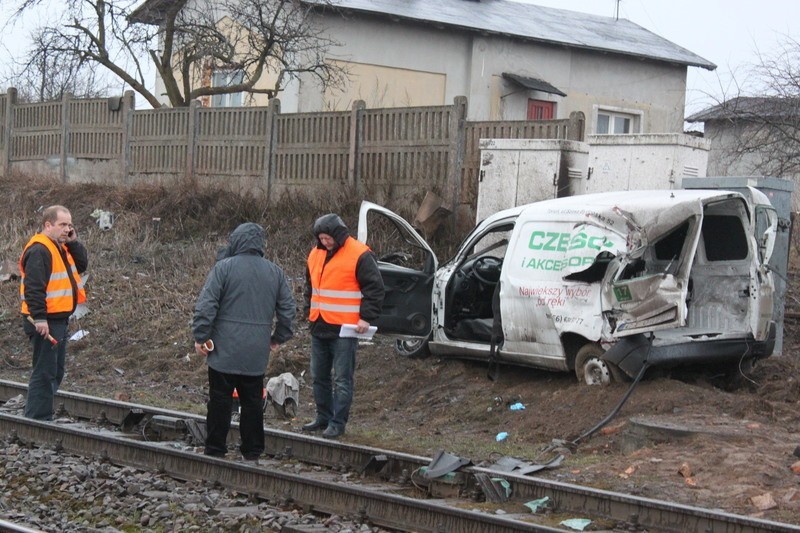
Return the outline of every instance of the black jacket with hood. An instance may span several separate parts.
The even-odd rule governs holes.
[[[384,295],[384,284],[374,255],[370,250],[360,256],[357,262],[355,275],[360,287],[362,297],[359,314],[361,319],[369,323],[373,322],[380,316]],[[317,240],[315,248],[326,249],[319,240],[319,235],[323,233],[332,236],[336,244],[333,249],[327,252],[326,263],[339,249],[350,235],[347,227],[339,216],[335,214],[328,214],[316,219],[313,228],[313,233]],[[317,320],[311,323],[311,331],[312,335],[323,338],[333,338],[338,337],[341,326],[328,324],[320,316]],[[311,294],[311,280],[309,270],[306,266],[306,285],[304,293],[304,315],[309,318]]]

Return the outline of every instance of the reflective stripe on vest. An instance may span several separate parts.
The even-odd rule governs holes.
[[[343,324],[356,324],[360,318],[360,308],[362,296],[356,276],[356,267],[359,259],[364,252],[369,251],[367,246],[349,236],[346,241],[326,263],[327,250],[318,248],[312,250],[308,258],[308,266],[312,286],[309,319],[314,322],[321,316],[326,323],[338,325]]]
[[[44,245],[51,254],[51,273],[46,288],[46,308],[47,314],[63,313],[74,311],[76,304],[86,302],[86,297],[84,289],[84,283],[78,271],[73,258],[66,247],[62,247],[67,259],[67,264],[65,264],[57,246],[62,246],[57,244],[45,235],[39,233],[34,235],[24,248],[19,264],[21,276],[20,290],[21,310],[22,314],[30,314],[24,293],[25,289],[25,276],[22,258],[30,246],[37,243]],[[74,295],[71,277],[75,282],[78,289],[77,300]]]

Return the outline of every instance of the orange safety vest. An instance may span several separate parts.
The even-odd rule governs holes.
[[[327,249],[315,248],[309,254],[308,265],[312,288],[309,318],[312,322],[321,316],[326,323],[337,325],[346,324],[356,324],[360,318],[360,307],[362,295],[356,276],[356,268],[358,260],[364,252],[369,251],[369,247],[353,238],[349,237],[326,264]]]
[[[30,315],[25,296],[25,276],[22,258],[30,246],[36,243],[44,245],[51,254],[52,261],[51,273],[46,288],[46,309],[48,314],[71,312],[75,310],[75,300],[70,275],[74,280],[78,289],[77,301],[78,305],[86,301],[86,295],[84,289],[84,284],[78,272],[73,258],[66,247],[59,245],[43,234],[37,232],[26,245],[20,258],[19,267],[21,273],[20,294],[22,314]],[[57,246],[61,246],[65,253],[69,267],[65,264]]]

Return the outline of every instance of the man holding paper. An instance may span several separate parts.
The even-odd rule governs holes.
[[[305,431],[324,430],[322,437],[336,439],[344,433],[353,399],[355,359],[358,337],[370,333],[370,323],[380,315],[384,294],[383,282],[374,256],[369,248],[349,235],[349,230],[337,214],[328,214],[316,219],[312,230],[318,242],[308,256],[306,277],[305,306],[308,313],[312,338],[311,369],[316,410],[316,419],[301,428]]]

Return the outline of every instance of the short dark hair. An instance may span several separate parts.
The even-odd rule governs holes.
[[[56,221],[59,212],[63,212],[70,213],[68,209],[61,205],[53,205],[44,209],[42,213],[42,226],[47,222],[52,224]]]

